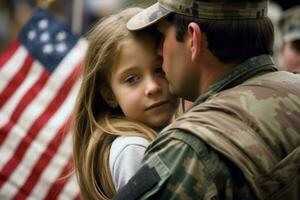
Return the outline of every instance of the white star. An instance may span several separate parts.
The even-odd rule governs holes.
[[[66,43],[60,43],[56,45],[56,51],[60,53],[62,53],[66,51],[67,50],[67,46]]]
[[[29,31],[27,36],[29,40],[34,40],[35,39],[37,34],[36,33],[34,30],[31,30]]]
[[[41,42],[45,42],[49,41],[50,37],[50,36],[49,32],[45,32],[40,35],[40,40]]]
[[[48,44],[44,45],[42,49],[44,54],[51,54],[53,51],[53,45],[51,44]]]
[[[67,35],[65,31],[59,31],[61,32],[57,33],[56,38],[56,40],[61,41],[65,40],[66,39],[66,35]]]
[[[48,28],[48,20],[47,19],[43,19],[38,22],[38,26],[40,29],[44,29]]]

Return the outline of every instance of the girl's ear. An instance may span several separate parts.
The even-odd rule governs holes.
[[[192,60],[195,60],[200,52],[201,46],[201,36],[202,36],[200,28],[198,24],[194,22],[190,22],[192,23],[189,23],[188,27],[189,43],[189,47],[191,51],[191,56]]]
[[[100,91],[101,95],[107,104],[112,108],[116,108],[118,105],[118,103],[112,91],[109,87],[105,86],[101,87]]]

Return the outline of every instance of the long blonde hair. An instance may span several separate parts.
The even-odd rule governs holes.
[[[80,90],[75,107],[73,147],[73,152],[75,167],[75,172],[80,185],[81,195],[83,199],[112,199],[116,192],[113,184],[108,162],[110,149],[112,143],[115,138],[120,135],[133,136],[140,136],[152,141],[155,136],[155,131],[139,122],[127,120],[119,109],[111,109],[105,102],[100,93],[100,87],[108,83],[108,78],[111,74],[111,69],[115,61],[118,57],[121,41],[128,37],[133,37],[133,33],[129,32],[126,27],[126,22],[135,14],[142,10],[139,8],[130,8],[123,11],[118,14],[112,15],[100,21],[89,34],[90,45],[87,52],[83,74],[83,78]]]

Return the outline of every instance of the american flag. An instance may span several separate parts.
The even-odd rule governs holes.
[[[17,200],[26,199],[36,200],[47,199],[79,199],[79,190],[75,175],[71,173],[72,165],[72,136],[70,128],[73,109],[81,80],[81,67],[88,44],[86,40],[71,33],[70,29],[47,12],[38,8],[28,23],[24,26],[17,39],[0,57],[0,199],[13,199]]]

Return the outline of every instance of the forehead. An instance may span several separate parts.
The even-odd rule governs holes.
[[[150,66],[148,65],[159,58],[156,54],[156,43],[150,38],[144,37],[140,37],[142,38],[132,38],[124,39],[124,40],[120,42],[118,57],[115,58],[115,62],[113,67],[113,71],[115,72],[119,71],[123,71],[124,69],[133,67],[142,66]]]
[[[125,39],[120,42],[119,51],[119,60],[121,56],[122,57],[129,58],[135,57],[133,58],[137,58],[142,54],[147,54],[151,55],[153,52],[156,44],[155,39],[149,36],[147,37],[143,35],[144,36],[138,37],[129,37]]]

